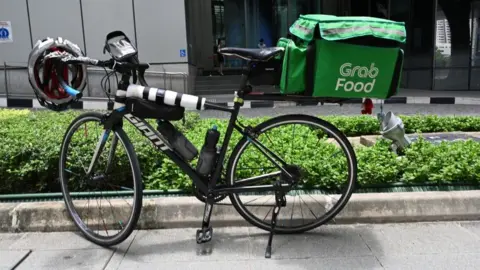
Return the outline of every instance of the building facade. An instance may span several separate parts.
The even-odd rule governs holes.
[[[219,39],[224,40],[227,46],[256,47],[259,39],[263,38],[268,45],[274,45],[279,37],[285,36],[289,27],[300,14],[311,13],[352,16],[371,16],[406,22],[407,34],[407,42],[404,46],[405,58],[402,88],[442,91],[446,90],[475,91],[480,90],[480,33],[478,29],[480,13],[480,1],[464,0],[270,0],[266,1],[254,0],[207,0],[211,2],[208,21],[212,23],[208,33],[213,33],[208,38],[211,45],[203,53],[197,53],[197,58],[189,60],[199,68],[209,70],[212,65],[211,55],[213,43]],[[240,60],[227,59],[226,67],[234,68],[241,65]],[[194,38],[190,37],[188,42],[199,42]]]
[[[61,37],[76,43],[90,57],[100,59],[108,59],[108,54],[103,54],[103,48],[106,36],[110,31],[120,30],[126,33],[139,50],[139,59],[151,63],[147,76],[148,83],[156,86],[186,92],[193,87],[192,79],[188,76],[189,72],[185,4],[184,0],[24,0],[0,0],[0,22],[9,22],[11,26],[9,42],[0,38],[0,106],[5,104],[5,96],[17,98],[30,98],[34,96],[28,81],[26,67],[29,53],[37,40],[49,37]],[[103,70],[91,68],[88,73],[88,85],[84,92],[84,96],[94,98],[106,98],[100,86],[101,79],[105,74]]]
[[[405,55],[404,72],[401,88],[441,91],[449,90],[480,91],[480,33],[478,29],[480,13],[480,1],[464,0],[101,0],[0,0],[0,29],[5,22],[10,22],[9,40],[5,39],[5,31],[0,32],[0,96],[28,97],[34,95],[29,85],[25,68],[29,52],[36,41],[41,38],[60,36],[78,44],[88,56],[101,59],[107,59],[102,50],[106,34],[115,30],[123,30],[138,47],[140,60],[153,64],[148,77],[151,85],[187,92],[194,92],[196,77],[208,75],[218,64],[214,55],[215,44],[220,40],[227,46],[234,46],[256,48],[261,38],[267,46],[274,46],[279,38],[286,35],[289,27],[300,14],[317,13],[340,15],[381,17],[406,22],[407,42],[404,46]],[[88,89],[84,92],[87,97],[105,97],[99,86],[104,73],[90,68]],[[233,72],[240,69],[244,63],[237,59],[226,58],[225,68]]]

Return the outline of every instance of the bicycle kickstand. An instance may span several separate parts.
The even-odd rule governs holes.
[[[272,242],[275,229],[277,222],[277,218],[281,208],[286,206],[286,199],[285,194],[281,188],[281,184],[278,180],[275,184],[276,189],[275,192],[275,200],[276,204],[274,208],[272,213],[271,226],[268,243],[266,248],[265,257],[266,258],[271,258],[272,248]]]
[[[212,212],[213,206],[214,201],[212,195],[208,195],[205,204],[204,215],[202,223],[202,228],[196,231],[196,238],[197,244],[202,244],[211,241],[211,240],[213,236],[213,229],[210,225],[210,220]]]

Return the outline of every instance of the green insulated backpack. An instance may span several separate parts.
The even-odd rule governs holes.
[[[281,38],[277,45],[285,48],[279,85],[282,94],[299,94],[318,97],[353,98],[363,98],[367,97],[385,99],[395,94],[399,85],[403,61],[403,50],[399,47],[406,42],[406,32],[404,23],[383,19],[368,17],[340,17],[329,15],[301,15],[289,29],[291,38]]]

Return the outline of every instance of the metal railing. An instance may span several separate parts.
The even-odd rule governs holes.
[[[166,89],[171,89],[177,91],[186,93],[188,90],[188,73],[182,72],[173,72],[167,71],[163,65],[159,65],[163,71],[156,71],[148,70],[145,74],[147,81],[158,80],[163,81],[163,85],[156,82],[151,83],[151,86]],[[0,85],[0,97],[4,97],[9,98],[9,97],[22,98],[36,98],[33,90],[28,94],[24,93],[27,87],[30,91],[31,86],[30,86],[28,79],[24,83],[22,78],[13,79],[17,82],[21,81],[23,91],[17,91],[11,86],[12,80],[9,73],[12,71],[19,70],[27,72],[27,65],[12,65],[5,62],[0,67],[0,69],[3,73],[3,85]],[[93,96],[88,83],[85,92],[87,92],[86,99],[106,99],[105,94],[101,92],[101,96],[93,94]],[[87,74],[101,73],[105,73],[104,69],[89,66]],[[111,76],[111,80],[112,86],[114,82]],[[175,82],[182,82],[179,84]]]

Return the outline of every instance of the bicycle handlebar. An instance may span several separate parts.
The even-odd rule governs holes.
[[[61,76],[62,72],[63,64],[86,64],[99,67],[107,67],[128,76],[132,75],[134,79],[134,83],[127,86],[129,87],[120,93],[117,90],[115,97],[121,98],[136,97],[154,102],[173,106],[177,106],[199,110],[205,110],[206,99],[196,96],[165,89],[149,88],[145,80],[144,74],[149,65],[148,63],[138,63],[136,59],[132,59],[132,61],[118,61],[112,60],[102,61],[85,57],[75,57],[67,53],[59,52],[55,52],[45,58],[57,60],[56,71],[58,80],[66,93],[77,99],[83,97],[81,92],[69,86]],[[141,85],[135,84],[135,78],[136,74],[133,70],[138,71],[138,78]],[[117,103],[116,99],[114,107]],[[121,104],[120,100],[118,103]]]
[[[139,73],[139,79],[142,84],[146,84],[144,76],[145,70],[149,68],[150,65],[147,63],[133,63],[124,61],[122,62],[116,61],[112,59],[103,61],[87,57],[76,57],[68,53],[64,52],[52,52],[45,57],[46,59],[50,59],[61,62],[63,64],[84,64],[104,68],[108,68],[121,73],[129,73],[134,70],[137,70]],[[80,99],[82,96],[81,92],[69,86],[60,75],[62,66],[61,64],[56,64],[57,71],[57,75],[59,82],[64,90],[68,94],[76,99]]]

